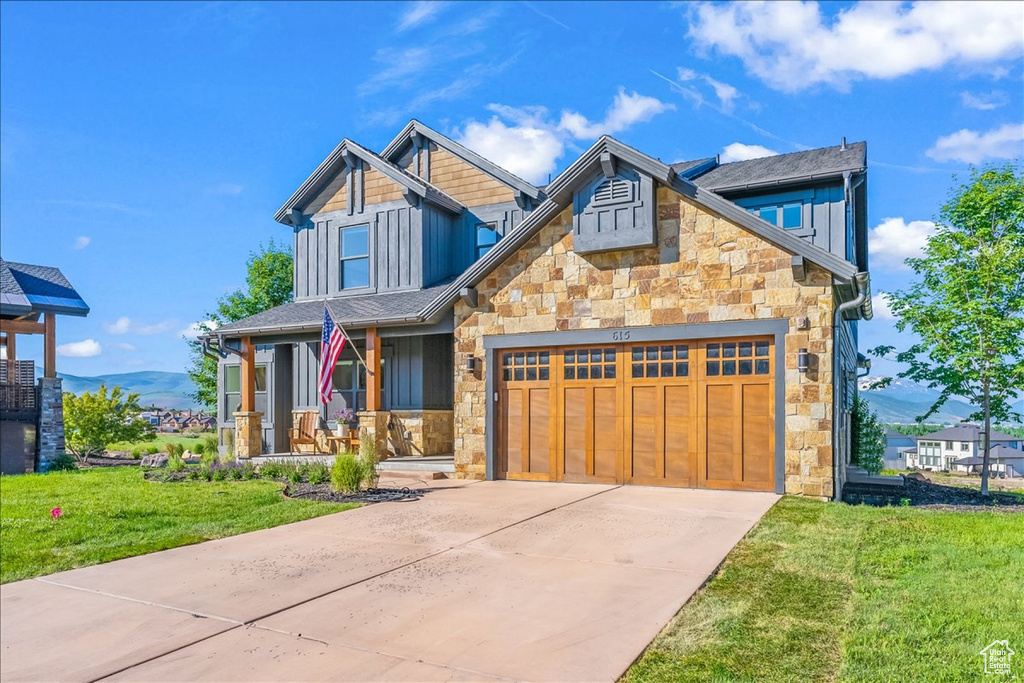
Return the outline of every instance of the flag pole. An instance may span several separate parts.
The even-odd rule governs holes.
[[[366,370],[368,374],[373,375],[373,371],[368,366],[362,356],[359,352],[354,340],[349,336],[346,329],[334,319],[333,315],[327,304],[327,300],[325,298],[324,303],[325,309],[334,324],[341,329],[346,338],[351,342],[351,347]]]

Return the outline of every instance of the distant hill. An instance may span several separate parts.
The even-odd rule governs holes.
[[[102,375],[94,377],[82,377],[61,373],[57,374],[63,381],[63,390],[77,394],[96,391],[101,383],[109,387],[120,386],[127,391],[140,394],[140,404],[144,406],[153,405],[164,408],[188,409],[201,407],[188,395],[196,390],[187,374],[181,373],[154,371],[141,371],[129,373]],[[37,374],[41,374],[41,370],[37,368]]]
[[[882,389],[869,389],[870,384],[880,378],[870,377],[860,381],[860,396],[865,399],[883,423],[902,423],[907,424],[915,422],[917,417],[924,414],[938,397],[940,392],[906,379],[893,379],[889,387]],[[959,423],[977,410],[967,402],[960,400],[949,400],[934,414],[925,421],[931,423],[950,424]],[[1024,403],[1017,409],[1024,412]]]

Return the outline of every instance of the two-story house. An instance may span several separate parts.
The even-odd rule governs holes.
[[[219,426],[234,431],[234,447],[241,457],[289,450],[287,431],[309,410],[318,413],[326,429],[332,412],[349,406],[359,411],[361,438],[375,440],[379,453],[453,454],[456,476],[765,490],[834,498],[844,482],[857,364],[857,321],[871,316],[866,237],[866,146],[862,142],[724,165],[714,157],[669,165],[605,135],[545,187],[534,186],[418,121],[411,121],[380,154],[345,139],[285,202],[275,218],[294,233],[295,301],[224,327],[205,337],[207,349],[220,355]],[[316,387],[324,306],[353,340],[336,364],[332,404],[320,405]]]
[[[917,451],[908,458],[908,466],[930,471],[971,471],[973,466],[966,464],[958,465],[956,461],[981,459],[984,453],[984,434],[981,425],[964,423],[922,436],[917,436]],[[993,429],[992,434],[993,451],[1000,447],[1017,452],[1021,450],[1021,439]],[[1024,451],[1020,456],[1024,459]]]

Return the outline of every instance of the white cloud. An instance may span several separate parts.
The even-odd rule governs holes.
[[[417,2],[413,2],[400,18],[396,31],[401,32],[427,22],[431,20],[447,3],[443,2],[424,0],[418,0]]]
[[[736,142],[725,146],[720,155],[720,163],[727,163],[737,161],[742,161],[778,155],[779,152],[760,145],[748,145],[740,142]]]
[[[91,338],[80,341],[57,345],[57,351],[58,355],[65,357],[85,358],[99,355],[103,352],[100,344]]]
[[[113,323],[105,325],[105,328],[108,333],[118,335],[125,334],[130,330],[132,322],[130,318],[126,317],[120,317]]]
[[[778,90],[797,91],[822,83],[844,90],[857,79],[890,79],[955,63],[975,65],[1017,58],[1024,52],[1024,13],[1016,2],[974,2],[857,3],[841,10],[833,17],[824,17],[818,2],[763,2],[686,5],[690,20],[688,35],[701,48],[740,58],[748,71]]]
[[[87,247],[91,243],[91,238],[87,236],[80,236],[75,240],[74,249],[77,250],[81,250]]]
[[[928,238],[936,232],[936,224],[930,221],[912,221],[908,224],[901,217],[884,218],[879,225],[869,230],[868,241],[869,255],[884,267],[901,270],[908,270],[903,261],[909,257],[921,257]]]
[[[880,292],[872,297],[872,307],[874,318],[880,320],[896,320],[889,304],[889,295],[885,292]]]
[[[114,343],[108,345],[109,347],[119,351],[126,352],[132,352],[136,351],[136,347],[129,343],[120,342]]]
[[[110,334],[119,335],[131,332],[136,334],[145,335],[153,335],[167,332],[171,330],[175,327],[176,320],[167,320],[155,323],[143,323],[138,321],[134,321],[128,317],[122,316],[113,323],[106,324],[105,329]]]
[[[625,88],[620,88],[602,121],[592,122],[578,112],[563,111],[558,128],[566,131],[578,139],[592,139],[606,134],[611,135],[624,130],[638,123],[648,121],[658,114],[676,108],[671,104],[666,104],[655,98],[636,93],[626,93]]]
[[[186,339],[197,339],[204,331],[201,326],[204,326],[208,329],[214,329],[218,326],[216,322],[212,320],[206,320],[204,321],[191,323],[188,327],[180,331],[179,332],[179,336]]]
[[[960,93],[963,106],[972,109],[986,111],[994,109],[1005,105],[1009,102],[1009,98],[1005,92],[995,90],[989,93],[979,93],[977,94],[966,91]]]
[[[959,161],[971,164],[979,164],[987,160],[1010,159],[1024,156],[1024,123],[1019,124],[1007,124],[983,133],[967,129],[963,129],[947,136],[940,137],[925,154],[938,161]]]
[[[490,109],[513,119],[513,125],[508,125],[495,115],[486,123],[470,121],[457,138],[459,142],[509,171],[531,182],[540,183],[546,182],[548,174],[555,170],[557,160],[564,153],[564,144],[557,133],[539,117],[522,116],[523,111],[491,104]]]
[[[730,84],[717,80],[708,74],[700,73],[692,69],[681,67],[677,67],[677,75],[679,82],[691,82],[701,80],[711,86],[722,110],[728,112],[732,111],[735,101],[741,94],[738,89]],[[697,105],[704,104],[704,97],[696,90],[687,90],[685,91]]]

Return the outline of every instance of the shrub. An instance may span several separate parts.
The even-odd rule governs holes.
[[[173,472],[180,472],[185,470],[186,466],[184,461],[179,454],[171,454],[168,459],[167,466],[168,471]]]
[[[201,476],[198,469],[193,469],[188,471],[187,476],[187,480],[199,480]]]
[[[45,471],[68,471],[78,469],[75,458],[71,455],[67,453],[63,453],[51,462],[47,470]]]
[[[201,464],[208,467],[213,468],[218,462],[218,456],[215,452],[213,453],[205,453],[201,455],[200,460]]]
[[[229,478],[233,480],[239,480],[243,479],[244,471],[243,467],[235,467],[225,470],[228,474]]]
[[[159,452],[159,448],[155,445],[151,445],[145,448],[146,453],[152,455],[152,454],[156,454]]]
[[[192,447],[192,451],[196,454],[202,456],[205,451],[205,444],[201,442],[196,444]]]
[[[886,445],[885,433],[874,412],[870,410],[869,404],[858,395],[854,401],[852,416],[852,462],[872,474],[878,474],[883,469],[883,458]]]
[[[241,473],[241,478],[244,480],[250,480],[256,477],[256,471],[255,466],[251,463],[244,463],[240,469]]]
[[[330,479],[330,470],[326,464],[316,463],[310,465],[307,470],[306,475],[307,480],[310,484],[317,485],[325,483]]]
[[[295,484],[300,484],[303,480],[303,474],[301,470],[297,467],[296,467],[289,470],[286,475],[290,483]]]
[[[219,445],[217,437],[215,435],[207,434],[202,439],[202,443],[205,451],[210,452],[219,452]]]
[[[367,487],[376,488],[379,478],[377,467],[379,463],[375,440],[369,439],[362,441],[360,450],[365,470],[364,481]]]
[[[359,491],[366,477],[367,473],[365,462],[352,453],[343,453],[336,456],[331,473],[332,486],[337,491],[348,493],[354,493]]]
[[[212,469],[212,479],[215,481],[222,481],[228,478],[229,470],[222,468]]]
[[[282,477],[284,474],[284,467],[282,463],[273,462],[269,462],[262,465],[259,470],[260,476],[270,479],[276,479]]]
[[[200,465],[195,471],[197,472],[200,478],[206,481],[212,481],[214,472],[209,466],[205,465]]]
[[[139,446],[136,447],[131,450],[131,455],[133,459],[141,459],[143,451],[143,448]]]

